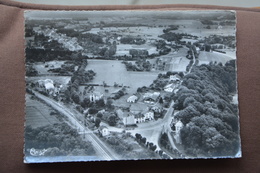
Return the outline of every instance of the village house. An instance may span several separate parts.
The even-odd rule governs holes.
[[[155,103],[158,99],[160,95],[160,93],[159,92],[156,92],[152,93],[145,93],[143,97],[143,101],[146,103],[151,103],[149,104]]]
[[[99,92],[92,92],[91,94],[90,92],[89,98],[91,102],[95,102],[101,99],[102,97],[103,99],[103,94]]]
[[[170,75],[169,80],[171,83],[165,86],[164,89],[165,92],[170,92],[170,93],[175,91],[175,89],[177,89],[179,85],[181,77],[177,74],[175,75]]]
[[[141,123],[145,122],[146,119],[144,115],[142,114],[137,114],[133,116],[135,117],[134,118],[136,125],[137,123]]]
[[[154,112],[152,111],[150,111],[144,114],[145,120],[149,120],[150,121],[154,119]]]
[[[106,126],[102,125],[104,126],[100,126],[98,132],[99,130],[99,132],[102,136],[106,136],[109,135],[109,130]]]
[[[134,95],[130,96],[127,100],[128,103],[135,103],[138,99],[138,97]]]
[[[150,109],[155,113],[161,113],[162,112],[161,108],[157,106],[154,106]]]
[[[180,81],[181,77],[177,74],[175,75],[170,75],[169,80],[174,82],[179,81]]]
[[[38,87],[47,93],[47,94],[55,96],[58,94],[59,94],[60,90],[62,87],[62,85],[60,85],[56,87],[55,86],[53,80],[49,79],[46,79],[42,80],[38,80],[36,84],[37,88]]]
[[[134,103],[136,104],[131,104],[130,108],[129,108],[131,113],[133,114],[137,114],[141,113],[142,114],[146,113],[149,109],[148,108],[145,104],[140,104]]]
[[[180,132],[183,127],[183,123],[179,120],[175,123],[174,127],[175,125],[175,136],[174,137],[176,141],[176,143],[181,144],[182,143],[180,135]]]
[[[131,115],[123,117],[123,123],[125,126],[129,126],[136,125],[136,123],[134,115]]]
[[[102,109],[97,112],[100,113],[103,115],[105,113],[105,109]]]
[[[170,92],[170,93],[174,91],[175,87],[175,84],[169,84],[165,86],[164,89],[165,92]]]

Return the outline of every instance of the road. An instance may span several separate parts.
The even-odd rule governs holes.
[[[69,122],[75,125],[77,130],[78,130],[79,134],[84,134],[85,139],[86,139],[93,143],[92,144],[96,151],[98,156],[102,157],[102,159],[107,160],[119,160],[119,157],[109,148],[90,130],[86,127],[85,127],[83,123],[82,123],[76,119],[71,111],[59,103],[35,91],[33,91],[36,97],[42,100],[56,110],[62,114],[67,117]]]
[[[136,128],[132,130],[127,130],[125,131],[132,133],[130,134],[134,135],[137,133],[141,134],[142,136],[146,138],[148,142],[151,142],[159,148],[159,139],[162,133],[163,132],[167,133],[168,136],[171,144],[174,149],[177,149],[174,143],[170,134],[171,128],[170,126],[173,112],[174,109],[173,108],[174,102],[172,101],[163,119],[160,119],[156,121],[151,122],[143,123],[138,124],[138,128]]]
[[[119,156],[116,154],[109,148],[90,130],[86,127],[84,126],[83,122],[77,120],[73,114],[69,109],[65,107],[61,104],[35,91],[33,91],[36,97],[42,100],[56,110],[68,118],[68,122],[76,127],[78,133],[85,137],[83,139],[91,141],[95,150],[96,151],[98,156],[102,157],[102,159],[107,160],[119,160]],[[173,141],[172,137],[170,133],[171,129],[170,125],[173,112],[173,108],[174,102],[172,101],[163,119],[160,119],[156,121],[146,123],[138,124],[139,127],[133,130],[127,130],[127,132],[129,132],[133,135],[137,134],[135,133],[139,133],[144,137],[146,137],[148,142],[153,142],[158,148],[159,150],[159,138],[163,131],[167,133],[168,137],[173,148],[176,149],[176,147]],[[123,130],[121,129],[117,129],[117,128],[114,130]]]

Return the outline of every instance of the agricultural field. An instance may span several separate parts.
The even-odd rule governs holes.
[[[127,71],[124,64],[120,61],[108,60],[88,60],[88,66],[87,64],[86,70],[92,70],[96,72],[96,75],[94,79],[89,83],[98,84],[103,84],[99,82],[104,81],[107,85],[112,86],[113,86],[115,82],[120,85],[122,84],[124,86],[129,86],[128,91],[129,89],[129,94],[131,94],[135,93],[138,87],[147,86],[149,86],[157,77],[159,73],[160,72],[143,72]],[[109,90],[113,90],[110,86]],[[105,88],[101,87],[102,91]],[[113,93],[113,91],[110,92]],[[98,86],[97,89],[99,88]]]
[[[217,61],[216,62],[224,64],[229,61],[233,59],[235,59],[230,56],[225,54],[224,54],[216,52],[209,52],[201,51],[201,52],[198,59],[199,59],[199,64],[208,64],[209,62],[213,62]]]
[[[43,103],[35,98],[33,99],[32,100],[32,96],[28,94],[26,94],[26,120],[25,125],[27,126],[31,126],[32,128],[36,128],[40,127],[57,123],[61,123],[60,122],[55,116],[56,115],[51,115],[50,116],[51,112],[55,112],[52,108]]]

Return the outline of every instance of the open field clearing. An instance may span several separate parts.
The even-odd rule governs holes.
[[[32,96],[27,94],[26,97],[26,123],[25,121],[26,126],[30,126],[33,128],[35,128],[47,125],[58,123],[60,122],[54,115],[50,115],[51,112],[54,112],[54,110],[50,107],[43,103],[37,100],[32,100],[30,97]]]
[[[209,64],[211,62],[215,62],[225,64],[228,61],[233,59],[233,58],[225,54],[220,53],[210,52],[201,51],[199,57],[199,64]]]
[[[105,60],[89,60],[87,65],[86,70],[92,70],[97,73],[96,74],[95,79],[89,83],[98,84],[103,84],[103,80],[107,85],[113,86],[115,82],[121,85],[122,84],[125,86],[129,86],[129,93],[134,93],[138,87],[147,86],[149,86],[157,77],[159,73],[160,72],[141,72],[127,71],[124,64],[120,62],[122,62],[123,61]]]

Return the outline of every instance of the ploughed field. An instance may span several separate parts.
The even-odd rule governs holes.
[[[26,94],[26,123],[25,121],[26,127],[29,126],[30,126],[33,128],[35,128],[47,125],[58,123],[61,122],[54,116],[56,115],[50,115],[51,112],[54,112],[54,110],[50,107],[43,103],[35,99],[31,99],[31,95]]]

